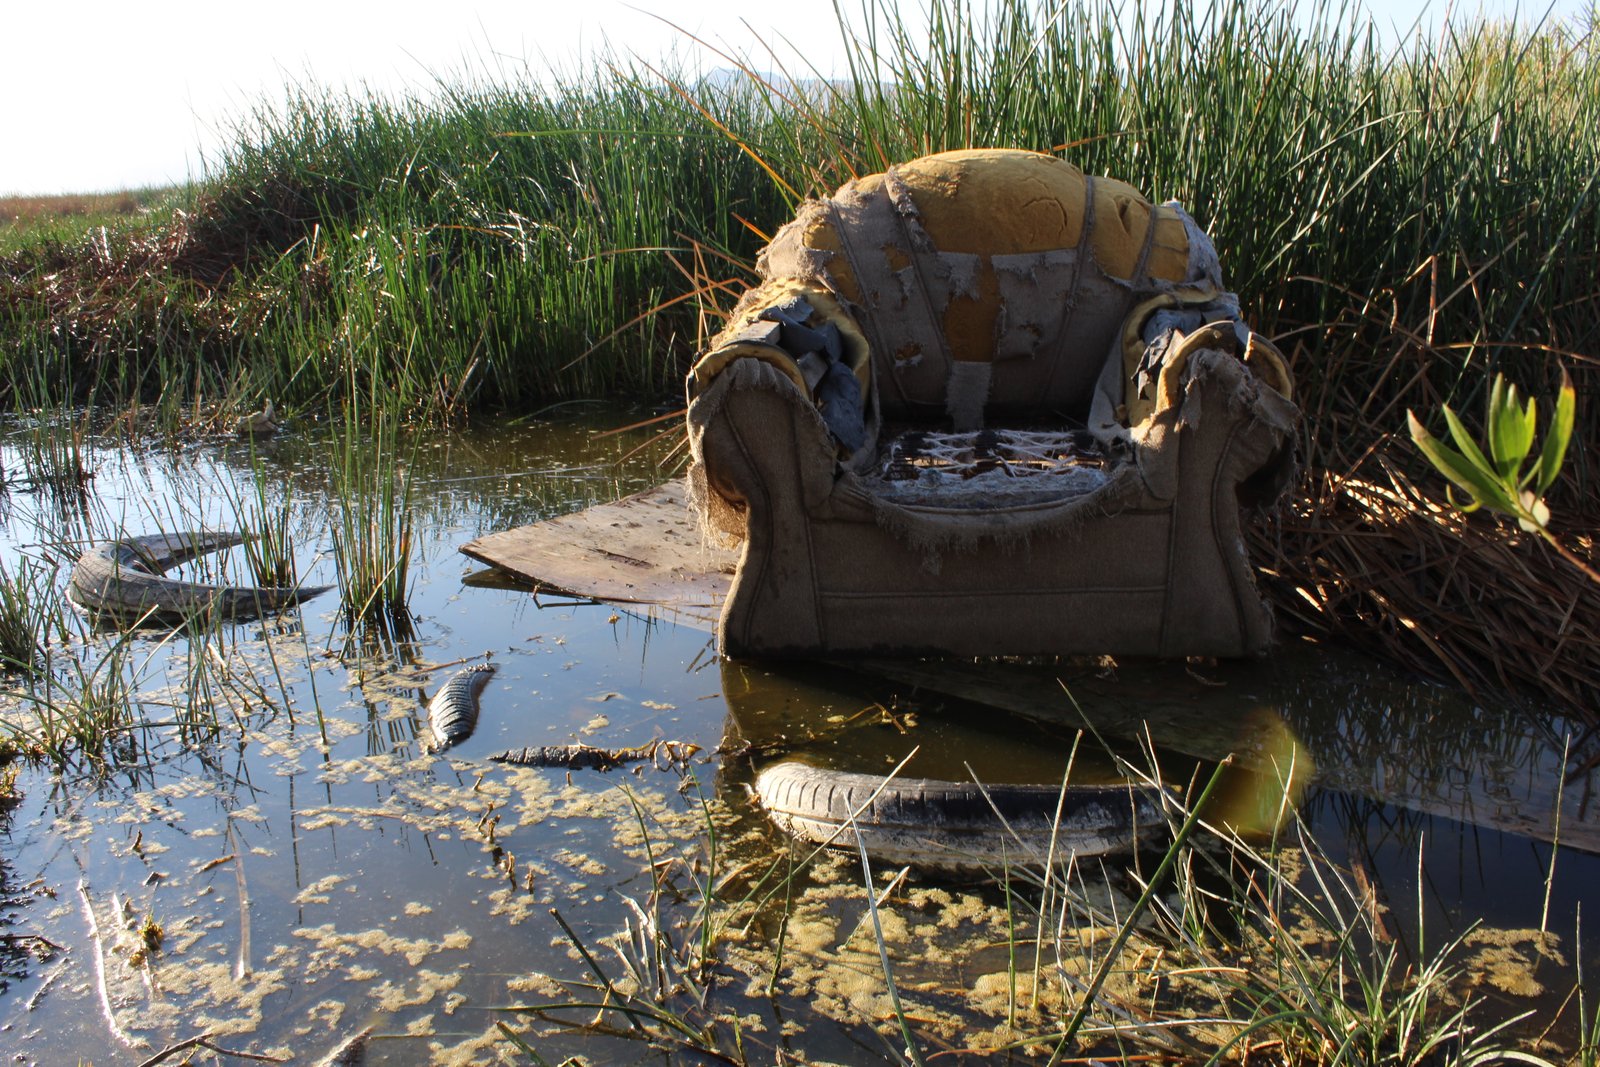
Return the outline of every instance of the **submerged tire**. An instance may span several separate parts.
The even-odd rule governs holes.
[[[858,833],[868,855],[878,862],[969,874],[1011,863],[1043,864],[1130,850],[1167,832],[1159,789],[1137,785],[1054,786],[1047,785],[985,785],[926,779],[903,779],[822,769],[789,760],[762,769],[754,787],[760,803],[780,828],[805,842],[854,849]]]
[[[237,533],[201,531],[126,537],[94,546],[83,554],[76,563],[68,585],[68,597],[87,612],[126,623],[148,620],[166,623],[179,622],[214,611],[223,618],[248,618],[279,611],[326,591],[329,587],[237,587],[181,581],[165,577],[163,571],[204,554],[243,543],[243,537]]]
[[[471,736],[478,720],[480,695],[497,669],[494,664],[484,663],[467,667],[451,676],[430,701],[427,710],[432,741],[428,748],[435,752],[442,751]]]

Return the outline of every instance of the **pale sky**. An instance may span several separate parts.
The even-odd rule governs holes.
[[[281,98],[285,84],[300,82],[418,92],[463,67],[522,80],[552,70],[576,71],[605,45],[655,62],[673,52],[706,70],[725,64],[661,20],[762,61],[762,42],[791,41],[825,73],[839,68],[842,52],[830,0],[779,3],[724,0],[567,0],[274,0],[270,3],[199,0],[5,0],[0,12],[0,194],[107,190],[183,181],[217,153],[231,119],[249,112],[253,100]],[[1381,22],[1408,27],[1421,11],[1436,22],[1448,6],[1421,0],[1372,0]],[[1588,0],[1555,0],[1554,15],[1569,18],[1588,8]],[[1518,7],[1512,0],[1482,0],[1487,13],[1502,17]],[[1546,4],[1523,1],[1521,11],[1543,14]],[[908,0],[905,10],[921,11],[923,0]],[[843,0],[847,14],[860,9],[856,0]]]

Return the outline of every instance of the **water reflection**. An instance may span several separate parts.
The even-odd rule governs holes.
[[[1301,642],[1283,646],[1267,661],[1221,663],[1200,669],[1160,662],[1007,664],[1003,671],[981,664],[872,662],[872,669],[919,692],[947,694],[1003,708],[1042,722],[1069,725],[1087,723],[1106,736],[1135,740],[1147,730],[1156,747],[1215,762],[1230,754],[1265,773],[1282,764],[1284,731],[1305,750],[1319,786],[1462,821],[1549,839],[1557,833],[1556,794],[1561,793],[1560,834],[1564,844],[1600,852],[1600,815],[1587,800],[1595,785],[1595,770],[1567,777],[1567,748],[1573,727],[1547,713],[1509,701],[1491,707],[1449,689],[1408,678],[1349,651]]]

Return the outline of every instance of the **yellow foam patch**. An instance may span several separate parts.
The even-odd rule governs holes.
[[[1038,153],[1001,150],[965,150],[924,157],[897,168],[921,215],[924,227],[938,249],[987,256],[1039,252],[1075,247],[1081,239],[1087,180],[1080,169],[1058,158]]]
[[[1186,226],[1173,208],[1163,206],[1156,209],[1155,231],[1147,263],[1147,272],[1151,278],[1177,283],[1186,281],[1189,269],[1189,238]]]
[[[1121,279],[1130,279],[1135,273],[1151,221],[1152,206],[1137,191],[1125,183],[1110,178],[1095,178],[1094,217],[1091,245],[1096,260],[1106,273]]]
[[[862,293],[847,256],[843,254],[843,244],[833,223],[825,216],[819,215],[806,226],[801,238],[803,246],[830,254],[827,270],[834,284],[847,299],[857,303],[862,302]]]

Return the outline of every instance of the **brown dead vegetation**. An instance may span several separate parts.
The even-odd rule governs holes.
[[[47,220],[96,216],[130,216],[139,212],[143,206],[141,196],[131,191],[106,193],[74,194],[42,196],[18,196],[0,197],[0,225],[27,225]]]

